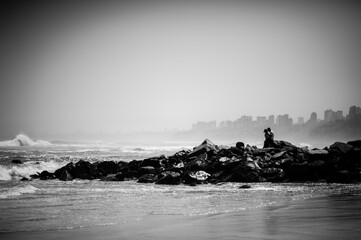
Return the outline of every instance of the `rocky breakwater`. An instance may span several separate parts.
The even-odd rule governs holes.
[[[192,150],[183,150],[167,157],[163,155],[142,160],[134,160],[130,162],[105,161],[92,163],[81,160],[75,163],[70,163],[52,173],[45,171],[33,176],[42,180],[53,179],[68,181],[75,179],[99,179],[103,181],[116,181],[133,180],[143,183],[169,184],[174,185],[180,184],[195,185],[205,183],[236,182],[323,182],[347,183],[361,182],[361,140],[346,142],[348,143],[337,142],[323,149],[309,149],[305,147],[298,147],[286,141],[275,141],[275,146],[270,148],[259,148],[239,142],[235,146],[229,147],[218,146],[207,139]]]

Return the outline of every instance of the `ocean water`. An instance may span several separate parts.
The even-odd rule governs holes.
[[[13,140],[0,142],[0,233],[10,233],[81,229],[103,226],[131,226],[135,223],[146,223],[150,217],[152,222],[173,216],[202,219],[212,217],[222,221],[222,217],[246,212],[249,214],[262,209],[288,205],[312,199],[328,198],[336,196],[351,196],[361,200],[361,186],[357,184],[295,183],[252,183],[250,189],[239,189],[242,183],[206,184],[193,187],[184,185],[174,186],[147,184],[142,184],[131,181],[117,182],[106,182],[95,180],[77,180],[66,182],[55,180],[46,180],[19,181],[20,179],[44,170],[53,171],[71,162],[76,162],[81,159],[92,161],[112,160],[117,161],[130,161],[134,159],[142,159],[163,154],[170,155],[182,149],[190,149],[192,146],[177,145],[149,146],[134,146],[117,143],[93,142],[72,143],[62,142],[51,143],[46,141],[34,141],[22,134]],[[11,162],[16,159],[21,160],[24,164],[15,164]],[[234,229],[235,233],[224,233],[234,235],[239,230]]]

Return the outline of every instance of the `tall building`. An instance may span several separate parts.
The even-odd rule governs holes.
[[[349,108],[349,112],[348,119],[351,120],[361,120],[361,108],[356,106],[352,106]]]
[[[244,128],[248,128],[253,127],[253,118],[254,117],[250,116],[243,115],[242,117],[238,119],[234,122],[233,123],[233,127],[237,129]]]
[[[312,112],[310,118],[308,122],[308,124],[313,125],[317,124],[317,113],[316,112]]]
[[[257,116],[256,121],[256,126],[259,127],[266,127],[267,125],[267,117],[263,116]]]
[[[328,109],[324,111],[324,119],[327,123],[328,122],[334,121],[334,111],[330,109]]]
[[[233,125],[232,122],[233,121],[226,120],[228,121],[224,121],[220,122],[219,127],[219,128],[224,129],[231,129]]]
[[[325,111],[324,112],[324,121],[326,122],[330,122],[338,120],[342,120],[343,118],[343,112],[339,110],[340,111],[336,111],[336,112],[330,109],[329,109]]]
[[[343,118],[343,111],[339,110],[335,113],[335,116],[336,120],[342,120]]]
[[[276,119],[276,124],[280,127],[291,127],[293,124],[293,119],[289,117],[288,113],[283,115],[278,115]]]

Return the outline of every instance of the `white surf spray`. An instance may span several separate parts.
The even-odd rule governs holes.
[[[23,177],[29,178],[31,176],[30,175],[39,173],[45,170],[51,172],[53,172],[58,169],[67,164],[67,162],[48,161],[46,162],[38,162],[40,163],[32,162],[27,162],[23,164],[19,165],[0,165],[0,180],[6,181],[14,179],[20,179]]]
[[[32,146],[47,146],[51,145],[51,143],[47,141],[43,140],[37,140],[35,141],[31,139],[31,138],[24,134],[19,134],[13,140],[1,141],[0,142],[0,147],[13,147]]]

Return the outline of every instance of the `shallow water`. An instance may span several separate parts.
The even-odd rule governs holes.
[[[338,195],[352,194],[360,196],[361,186],[357,185],[317,184],[277,184],[265,183],[251,184],[252,189],[239,189],[240,183],[228,183],[220,185],[201,185],[193,187],[183,185],[175,186],[167,186],[151,184],[141,184],[134,182],[104,182],[95,180],[89,181],[84,180],[65,182],[56,180],[44,181],[36,180],[31,182],[18,185],[17,189],[24,189],[22,194],[9,196],[0,200],[0,232],[32,231],[45,230],[67,229],[107,225],[125,224],[129,222],[140,221],[149,216],[211,216],[228,213],[250,210],[250,211],[265,207],[286,205],[298,200]]]

